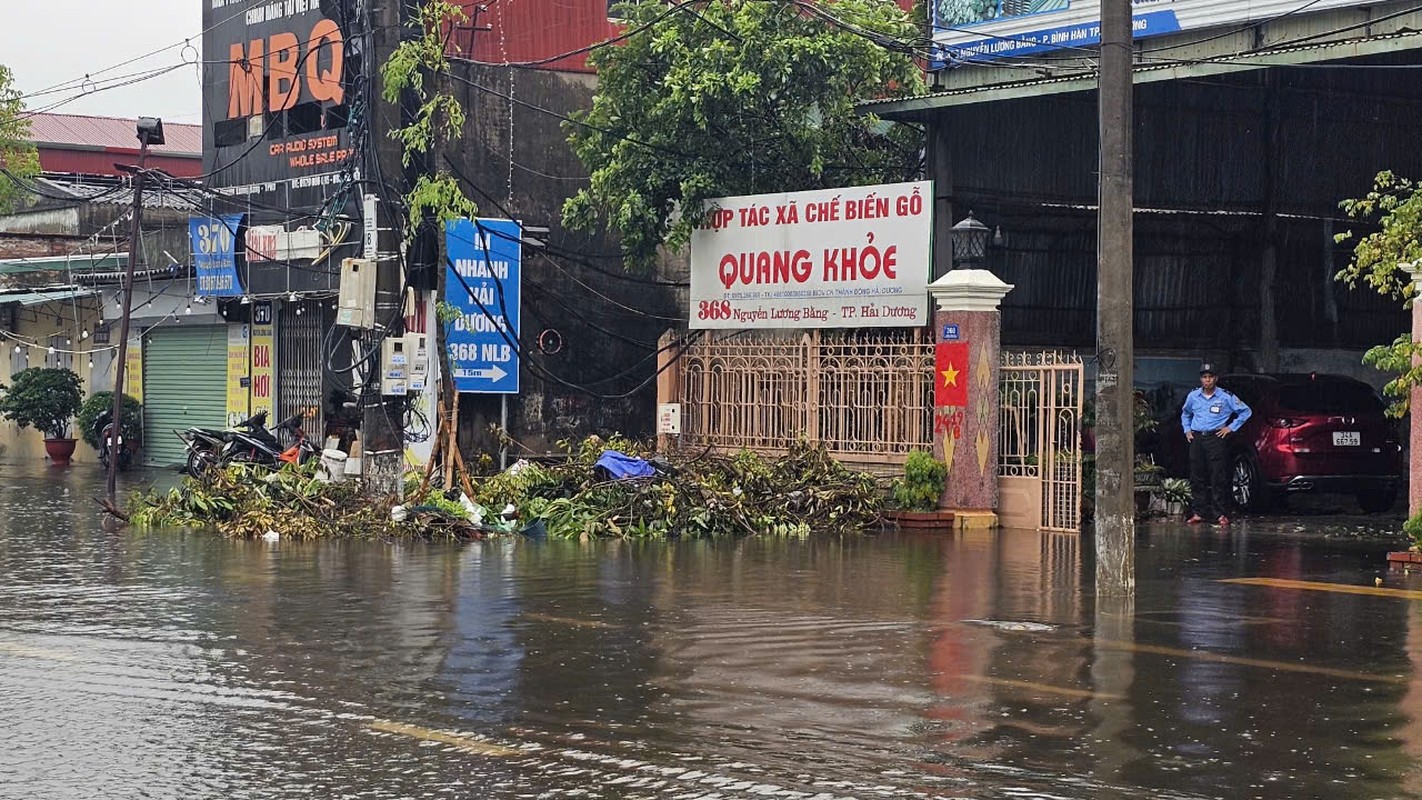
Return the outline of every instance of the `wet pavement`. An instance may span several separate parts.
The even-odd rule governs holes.
[[[1226,531],[1157,524],[1140,533],[1135,607],[1097,607],[1091,592],[1090,538],[1011,531],[995,534],[659,543],[503,541],[462,545],[231,543],[203,533],[103,531],[92,500],[102,484],[96,469],[0,465],[0,798],[405,798],[409,797],[576,798],[1402,798],[1422,795],[1422,577],[1388,573],[1377,539],[1289,535],[1288,525],[1246,522]]]

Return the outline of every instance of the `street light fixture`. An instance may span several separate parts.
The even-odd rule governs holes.
[[[976,219],[970,210],[968,216],[952,227],[951,231],[954,268],[979,268],[985,260],[988,243],[992,233],[991,229]]]

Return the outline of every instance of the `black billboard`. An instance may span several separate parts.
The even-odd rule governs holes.
[[[204,44],[203,115],[204,169],[207,184],[233,199],[233,210],[248,211],[255,217],[277,222],[264,208],[309,214],[330,211],[331,199],[339,193],[360,197],[349,189],[357,157],[353,146],[350,90],[359,59],[345,32],[354,27],[354,20],[334,19],[322,10],[340,18],[354,3],[307,0],[203,0]],[[348,217],[359,216],[358,200],[337,211]]]

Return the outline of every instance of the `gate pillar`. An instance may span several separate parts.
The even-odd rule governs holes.
[[[1409,402],[1410,415],[1407,512],[1410,517],[1422,509],[1422,387],[1414,386],[1410,389]],[[1422,269],[1422,262],[1401,265],[1411,274],[1414,291],[1411,322],[1411,337],[1414,342],[1422,341],[1422,301]]]
[[[1014,288],[987,270],[963,269],[951,271],[927,287],[936,305],[933,330],[935,344],[934,397],[934,455],[943,460],[949,470],[940,508],[953,511],[956,528],[989,528],[997,525],[1000,397],[999,393],[1001,313],[999,309],[1002,298]]]

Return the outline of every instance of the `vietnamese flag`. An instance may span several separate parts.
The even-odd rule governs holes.
[[[967,407],[968,387],[970,345],[964,341],[955,343],[937,343],[935,355],[935,407]]]

